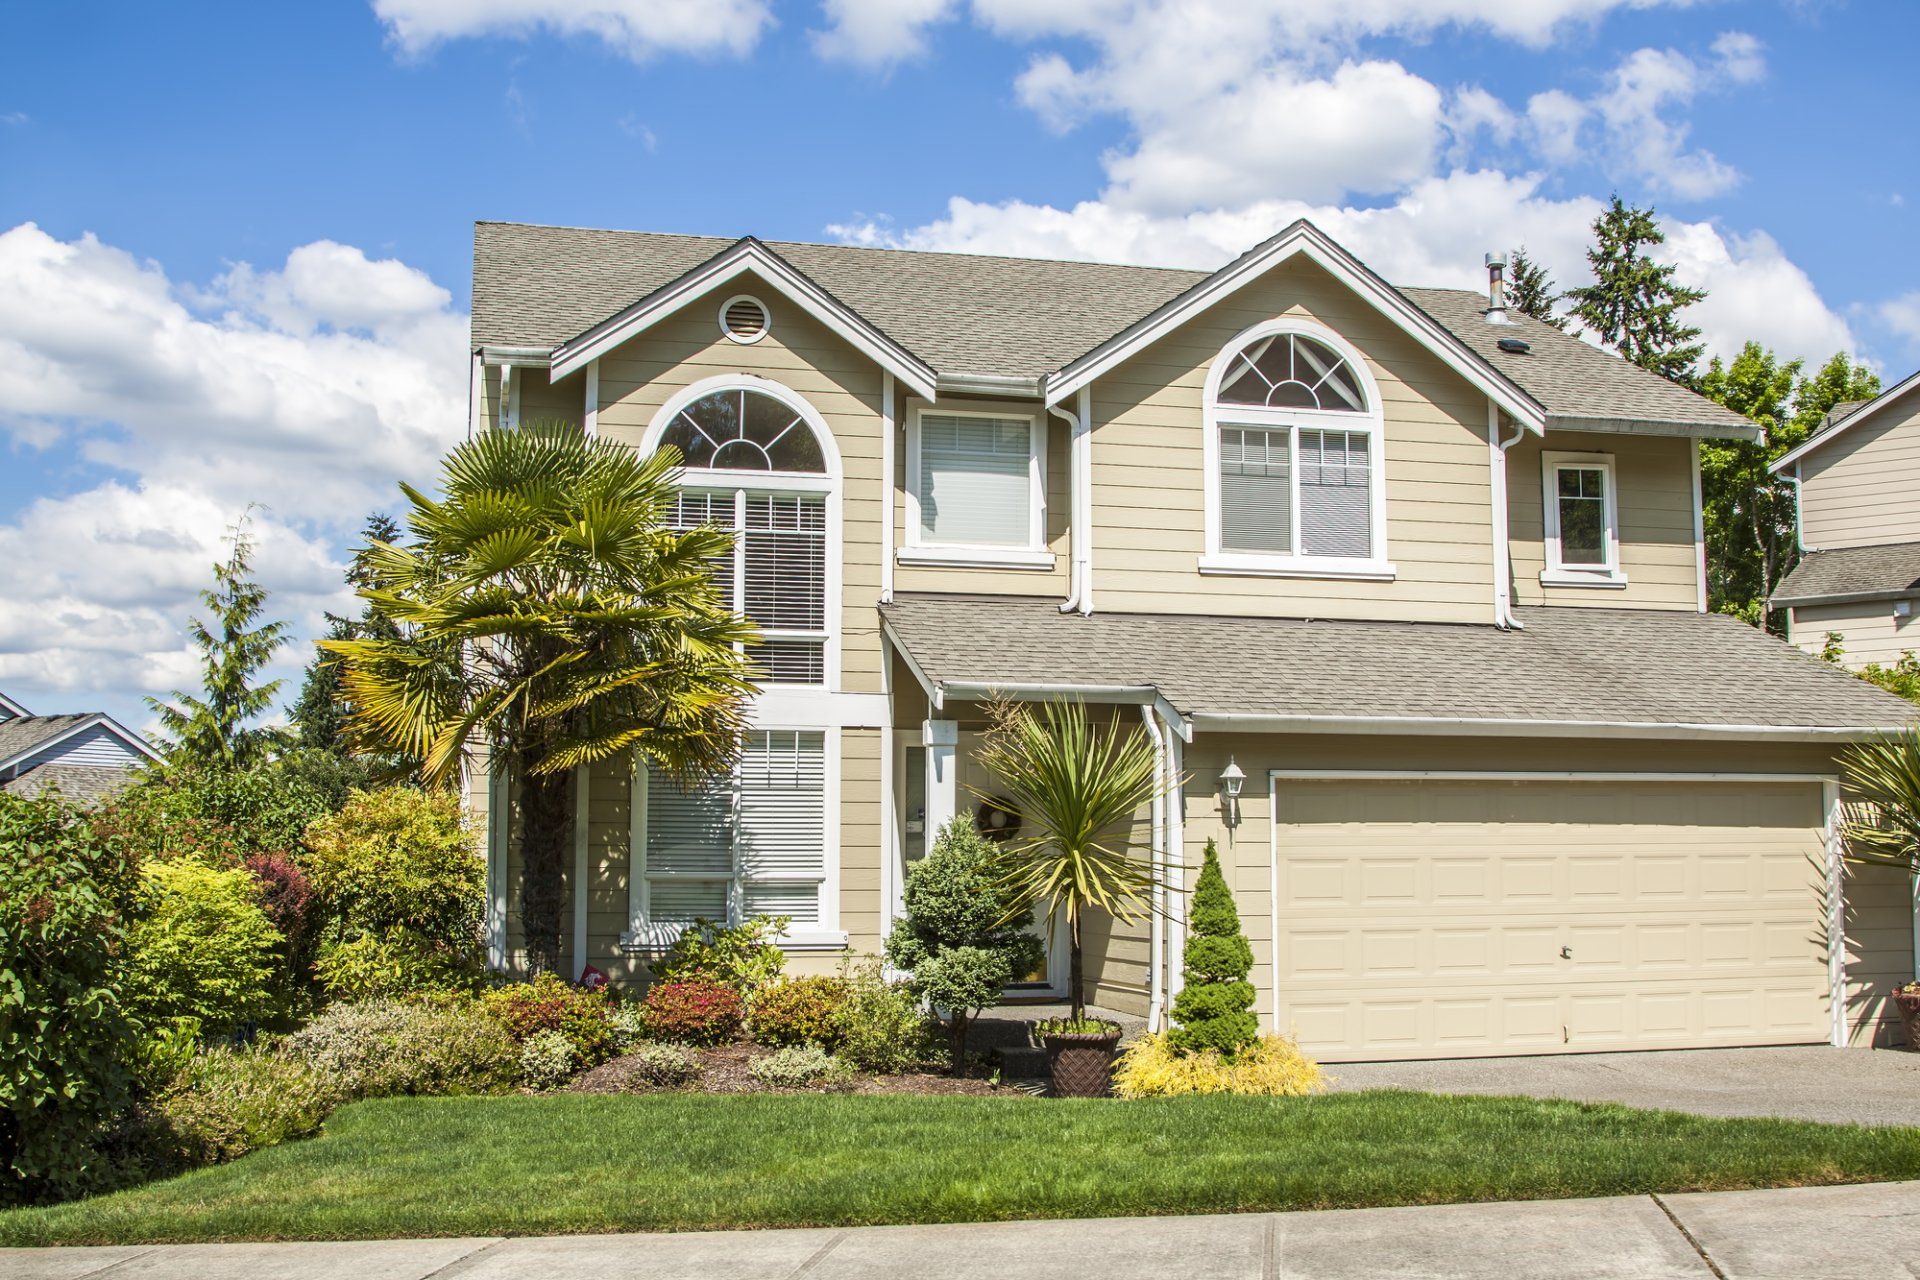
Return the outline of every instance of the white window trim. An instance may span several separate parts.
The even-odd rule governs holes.
[[[1545,586],[1605,589],[1620,589],[1628,586],[1628,579],[1621,567],[1618,525],[1618,494],[1614,458],[1610,454],[1573,452],[1542,452],[1543,550],[1544,567],[1539,580]],[[1560,469],[1601,470],[1604,475],[1605,564],[1598,566],[1569,566],[1561,559],[1557,474]]]
[[[1205,549],[1198,562],[1200,573],[1214,575],[1392,581],[1398,573],[1388,554],[1383,403],[1377,381],[1363,356],[1329,327],[1304,319],[1288,318],[1263,321],[1238,333],[1215,355],[1204,390]],[[1222,426],[1290,431],[1294,547],[1300,547],[1298,440],[1301,428],[1339,430],[1364,434],[1369,448],[1371,556],[1363,559],[1229,550],[1222,546],[1219,436]],[[1343,358],[1360,383],[1370,409],[1363,413],[1221,405],[1217,397],[1234,357],[1248,345],[1264,338],[1293,333],[1320,341]]]
[[[906,453],[906,539],[896,554],[899,563],[920,566],[1048,570],[1055,568],[1056,558],[1046,543],[1046,429],[1039,415],[1017,411],[970,410],[916,406],[909,416]],[[939,416],[1025,421],[1028,428],[1028,479],[1030,492],[1028,538],[1026,546],[927,542],[922,534],[921,511],[922,416],[929,411]]]
[[[822,733],[824,781],[823,806],[824,828],[819,923],[791,929],[776,940],[783,951],[791,953],[845,949],[848,939],[839,919],[841,890],[840,853],[841,733],[832,726],[794,724],[759,727]],[[650,878],[646,871],[648,769],[636,760],[630,785],[629,879],[628,928],[619,940],[625,954],[657,954],[671,947],[687,926],[651,923],[647,913]],[[728,878],[730,917],[737,906],[738,869]],[[714,877],[686,876],[680,878],[711,881]],[[782,877],[782,882],[801,882],[799,877]]]
[[[745,389],[769,395],[796,411],[814,432],[822,451],[825,475],[814,475],[684,467],[680,487],[691,490],[748,491],[778,495],[825,494],[826,514],[825,642],[823,648],[824,683],[820,686],[768,685],[767,690],[820,688],[832,694],[842,689],[842,575],[843,571],[842,462],[835,437],[823,417],[803,396],[775,380],[747,373],[716,375],[690,384],[671,396],[653,416],[639,446],[642,456],[649,456],[658,448],[663,434],[680,412],[699,399],[716,392]]]

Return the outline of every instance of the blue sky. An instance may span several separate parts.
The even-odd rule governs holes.
[[[1754,335],[1795,356],[1851,349],[1894,376],[1920,365],[1920,154],[1909,52],[1920,45],[1920,6],[1888,0],[1344,0],[826,0],[378,0],[317,5],[14,3],[0,60],[0,601],[0,686],[39,710],[103,707],[145,724],[138,697],[192,679],[182,628],[224,529],[248,504],[277,613],[310,634],[322,609],[343,607],[338,564],[360,519],[403,475],[421,480],[462,425],[470,223],[478,217],[1212,266],[1303,212],[1403,284],[1473,284],[1485,248],[1524,242],[1572,284],[1594,204],[1612,190],[1661,210],[1683,275],[1713,291],[1696,316],[1717,350]]]

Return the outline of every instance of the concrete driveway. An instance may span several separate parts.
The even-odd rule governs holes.
[[[1833,1123],[1920,1126],[1920,1054],[1894,1050],[1837,1049],[1821,1045],[1748,1049],[1723,1049],[1328,1065],[1336,1091],[1396,1088],[1442,1093],[1527,1096],[1618,1103],[1642,1108],[1675,1110],[1713,1116],[1778,1117]]]
[[[1105,1280],[1329,1280],[1361,1276],[1456,1280],[1828,1280],[1920,1276],[1920,1183],[1273,1214],[644,1235],[330,1243],[155,1246],[102,1249],[0,1250],[0,1280],[522,1280],[1057,1280],[1090,1276]]]

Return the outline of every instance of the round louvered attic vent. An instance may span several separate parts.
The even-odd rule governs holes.
[[[723,333],[732,340],[743,343],[755,343],[768,333],[770,322],[768,310],[760,300],[749,295],[739,295],[728,300],[720,311],[720,323]]]

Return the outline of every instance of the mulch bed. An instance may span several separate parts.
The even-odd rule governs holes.
[[[680,1090],[720,1094],[810,1092],[900,1095],[905,1094],[1027,1097],[1021,1089],[980,1076],[960,1078],[929,1072],[883,1075],[857,1074],[849,1084],[803,1090],[770,1089],[754,1078],[747,1069],[752,1061],[773,1051],[747,1042],[694,1050],[701,1072],[698,1080]],[[623,1055],[580,1074],[567,1087],[572,1092],[608,1094],[664,1091],[635,1077],[634,1059]]]

